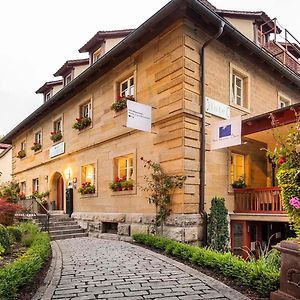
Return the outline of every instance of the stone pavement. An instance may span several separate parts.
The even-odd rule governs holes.
[[[228,299],[245,300],[250,300],[238,292],[215,280],[187,266],[161,255],[135,245],[124,242],[91,238],[77,238],[52,242],[53,258],[51,266],[45,281],[45,285],[41,287],[32,300],[42,299],[47,300],[58,299],[62,300],[119,299],[190,299],[213,299],[224,300]]]

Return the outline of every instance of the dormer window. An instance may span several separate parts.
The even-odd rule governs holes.
[[[49,100],[50,100],[51,96],[51,91],[49,91],[49,92],[45,94],[45,100],[44,98],[45,102]]]
[[[71,73],[67,75],[64,80],[64,84],[65,86],[71,82],[72,78],[72,74]]]
[[[101,47],[93,53],[93,55],[92,62],[95,63],[102,55],[102,47]]]

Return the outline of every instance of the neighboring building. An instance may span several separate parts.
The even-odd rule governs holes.
[[[3,144],[0,143],[0,185],[3,183],[8,182],[12,180],[12,149],[11,145]]]
[[[223,33],[217,41],[212,41],[205,51],[205,95],[228,106],[232,117],[241,115],[245,120],[283,107],[300,102],[300,77],[296,69],[273,56],[261,45],[256,43],[249,26],[254,30],[253,21],[262,22],[270,20],[265,14],[252,14],[250,22],[241,23],[242,18],[236,12],[230,15],[230,22],[223,19],[224,11],[218,11],[206,1],[188,0],[173,0],[137,29],[126,32],[127,36],[108,51],[103,45],[103,32],[98,33],[79,51],[90,53],[90,66],[70,82],[7,135],[2,142],[13,144],[13,176],[16,181],[26,183],[28,195],[35,190],[43,191],[50,190],[50,201],[55,200],[57,209],[64,210],[66,205],[64,190],[69,184],[74,186],[74,217],[95,232],[115,232],[124,235],[152,231],[155,209],[148,201],[147,194],[137,187],[145,185],[144,175],[148,173],[139,157],[159,162],[166,171],[173,174],[184,174],[188,177],[183,189],[174,194],[171,207],[172,212],[164,228],[165,234],[175,239],[190,242],[201,242],[205,233],[203,222],[204,211],[209,212],[210,200],[215,196],[223,196],[230,213],[232,246],[238,254],[240,246],[247,246],[253,249],[253,241],[266,242],[273,232],[278,239],[286,235],[287,217],[280,207],[257,205],[250,208],[239,206],[238,198],[240,194],[232,189],[231,184],[242,175],[248,187],[261,192],[254,195],[259,202],[263,196],[278,195],[277,189],[272,187],[272,170],[261,148],[271,147],[273,142],[259,135],[245,136],[243,145],[214,151],[210,150],[211,127],[207,125],[205,199],[199,198],[200,182],[200,154],[201,116],[200,51],[203,44],[213,36],[225,21]],[[137,102],[153,105],[153,134],[124,127],[126,120],[126,109],[116,113],[111,109],[112,102],[124,94],[133,96]],[[117,176],[134,179],[133,191],[111,191],[108,184]],[[81,131],[71,128],[78,117],[91,118],[91,124]],[[76,191],[85,181],[95,186],[95,193],[82,195]],[[16,156],[24,143],[29,146],[25,158],[19,160]],[[65,82],[70,70],[68,63],[55,74],[64,77]],[[54,143],[50,138],[52,131],[61,132],[62,138]],[[210,124],[223,119],[207,112],[208,122]],[[34,152],[29,148],[35,143],[42,147]],[[101,57],[94,58],[95,51],[101,49]],[[243,127],[250,123],[244,120]]]

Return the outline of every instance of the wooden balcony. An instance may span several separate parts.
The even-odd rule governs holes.
[[[252,188],[238,189],[234,189],[234,199],[235,203],[234,210],[235,213],[252,213],[275,214],[281,214],[285,213],[282,206],[282,202],[281,195],[279,187],[264,187],[260,188]]]

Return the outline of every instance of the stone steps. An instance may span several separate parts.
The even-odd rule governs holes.
[[[51,236],[50,234],[51,240],[61,240],[75,238],[83,237],[87,237],[88,235],[87,231],[82,233],[78,233],[68,234],[62,234]]]

